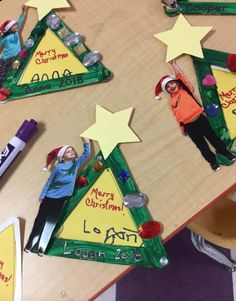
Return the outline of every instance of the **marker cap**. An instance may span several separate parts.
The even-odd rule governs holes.
[[[16,138],[17,137],[23,141],[23,142],[27,143],[38,130],[37,126],[37,122],[33,119],[29,120],[31,121],[25,120],[21,126],[18,130],[16,134]]]

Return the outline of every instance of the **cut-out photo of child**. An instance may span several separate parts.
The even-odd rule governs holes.
[[[53,149],[47,156],[46,168],[56,160],[58,161],[46,183],[39,197],[40,202],[41,202],[38,213],[35,219],[33,227],[24,250],[25,252],[29,252],[33,249],[37,252],[39,256],[43,256],[45,252],[51,237],[66,203],[69,198],[73,193],[76,180],[78,176],[78,170],[81,166],[89,157],[91,152],[90,147],[90,142],[88,139],[82,138],[83,142],[84,150],[82,154],[78,156],[74,148],[70,145],[66,145]]]
[[[22,12],[18,20],[19,21],[11,20],[6,20],[0,27],[0,47],[2,51],[0,61],[0,103],[4,102],[10,94],[10,91],[6,88],[3,85],[9,71],[10,70],[15,58],[21,50],[21,46],[20,41],[19,32],[21,29],[25,19],[27,9],[26,5],[22,7]]]
[[[210,124],[204,112],[204,109],[193,94],[194,90],[193,88],[178,66],[175,61],[170,61],[169,64],[174,74],[173,76],[167,75],[162,77],[156,86],[155,92],[156,100],[160,98],[159,94],[162,92],[166,92],[170,97],[170,107],[180,127],[182,134],[188,135],[199,150],[204,158],[210,165],[213,171],[217,171],[221,168],[217,160],[216,155],[210,148],[209,143],[214,147],[215,151],[219,153],[232,162],[236,161],[236,156],[227,150],[225,145],[216,134]]]

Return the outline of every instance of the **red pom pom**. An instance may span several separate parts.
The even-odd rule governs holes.
[[[29,52],[27,49],[22,49],[24,50],[21,50],[18,54],[19,57],[23,59],[25,59],[27,56],[28,58]]]
[[[229,54],[226,61],[227,66],[230,71],[235,72],[236,72],[236,54]]]
[[[0,89],[0,93],[1,93],[6,96],[9,96],[11,94],[10,90],[6,89],[8,88],[3,87]]]
[[[87,185],[87,179],[84,177],[79,177],[76,184],[77,184],[78,187],[83,187]]]
[[[141,238],[146,239],[151,239],[159,235],[161,231],[161,227],[160,223],[159,223],[155,221],[148,221],[143,224],[138,228],[138,232]]]

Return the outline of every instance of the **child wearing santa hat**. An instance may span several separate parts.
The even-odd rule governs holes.
[[[10,94],[9,90],[3,87],[3,84],[15,58],[21,49],[20,40],[18,32],[22,26],[25,18],[26,12],[26,6],[22,6],[22,13],[19,18],[17,22],[14,20],[6,20],[0,27],[0,48],[2,48],[2,54],[0,60],[0,102],[4,102]]]
[[[84,151],[80,157],[78,157],[73,147],[68,145],[54,149],[47,155],[46,168],[57,158],[58,162],[55,166],[39,197],[41,204],[30,235],[24,250],[28,252],[34,248],[41,257],[44,254],[54,229],[57,223],[63,208],[65,205],[67,200],[73,193],[77,176],[78,169],[87,159],[90,155],[90,142],[88,139],[82,138],[84,143]]]
[[[170,107],[176,119],[180,126],[181,132],[185,135],[187,134],[195,144],[200,151],[205,160],[208,161],[213,171],[216,171],[220,169],[220,165],[217,161],[215,153],[212,152],[206,140],[207,139],[214,148],[218,152],[232,162],[236,160],[236,156],[229,152],[226,148],[225,144],[220,140],[211,127],[204,113],[204,109],[197,101],[193,94],[193,89],[191,85],[184,76],[175,61],[171,61],[169,64],[174,74],[174,76],[167,75],[161,78],[156,87],[155,91],[156,99],[160,99],[159,95],[162,91],[167,92],[170,96]]]

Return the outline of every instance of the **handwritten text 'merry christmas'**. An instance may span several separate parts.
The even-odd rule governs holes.
[[[68,58],[68,53],[57,53],[56,49],[48,49],[50,50],[41,51],[41,50],[36,52],[34,56],[35,58],[35,63],[39,65],[40,64],[47,64],[52,61],[58,60],[62,60]]]
[[[115,204],[114,205],[115,198],[115,194],[112,192],[108,192],[102,191],[97,188],[93,188],[90,193],[90,195],[86,198],[85,203],[88,207],[98,208],[106,210],[117,211],[123,211],[124,207],[124,205],[123,203],[119,205]]]
[[[5,264],[3,260],[0,260],[0,282],[6,283],[6,285],[7,287],[9,282],[12,278],[12,275],[8,276],[5,275],[2,270],[3,270],[4,266],[4,264]]]
[[[230,90],[226,92],[223,92],[223,91],[220,93],[219,94],[221,101],[222,108],[227,108],[232,105],[235,104],[236,104],[236,87],[235,87]]]

